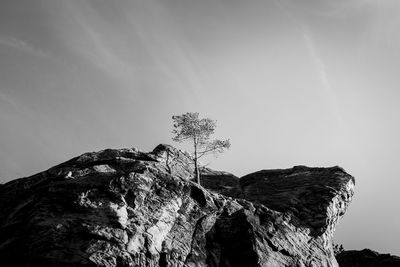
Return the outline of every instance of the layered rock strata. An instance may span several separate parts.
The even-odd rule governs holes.
[[[189,154],[165,145],[160,145],[151,152],[147,153],[134,149],[107,150],[84,154],[41,173],[9,182],[0,187],[0,261],[3,266],[76,266],[103,266],[112,267],[139,266],[143,267],[192,266],[248,267],[257,266],[338,266],[332,250],[332,235],[338,219],[343,216],[351,200],[354,190],[354,178],[338,167],[328,168],[297,167],[286,170],[260,171],[239,179],[231,174],[209,170],[203,170],[203,184],[207,189],[193,182],[193,169]]]

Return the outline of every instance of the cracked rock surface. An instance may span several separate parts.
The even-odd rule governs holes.
[[[9,182],[0,187],[0,266],[62,266],[69,267],[92,266],[125,267],[131,266],[166,267],[170,266],[183,267],[218,266],[222,267],[283,266],[338,266],[332,250],[332,237],[336,224],[348,207],[354,192],[354,178],[338,167],[326,168],[311,168],[300,166],[285,170],[261,171],[238,178],[229,173],[203,169],[203,187],[193,182],[193,168],[188,154],[167,145],[159,145],[151,152],[143,152],[136,149],[109,149],[98,152],[86,153],[41,173]]]

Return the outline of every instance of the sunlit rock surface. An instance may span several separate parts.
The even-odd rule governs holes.
[[[338,266],[332,251],[332,236],[338,220],[345,212],[352,198],[355,179],[340,168],[317,168],[297,167],[286,170],[259,171],[239,179],[229,173],[203,169],[202,183],[208,190],[193,182],[193,168],[188,154],[169,146],[160,145],[151,152],[147,153],[134,149],[107,150],[84,154],[36,175],[12,181],[0,187],[0,266],[113,266],[117,267],[134,266],[164,267],[171,266],[219,266],[223,267],[256,266]]]

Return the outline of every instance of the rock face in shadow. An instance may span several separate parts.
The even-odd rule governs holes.
[[[396,267],[400,267],[400,257],[388,254],[380,254],[377,252],[367,249],[359,251],[354,250],[344,251],[338,254],[336,257],[340,267]]]
[[[239,181],[239,178],[234,175],[230,173],[221,171],[217,171],[207,168],[203,168],[201,171],[201,185],[206,188],[214,192],[227,196],[235,198],[243,198],[243,197]]]
[[[338,266],[333,254],[331,238],[337,221],[345,212],[351,200],[354,188],[354,178],[339,168],[316,168],[298,167],[287,170],[261,171],[238,179],[231,174],[209,170],[203,172],[203,187],[193,182],[193,168],[187,153],[166,145],[160,145],[151,152],[147,153],[134,149],[107,150],[84,154],[36,175],[12,181],[0,187],[0,266],[63,266],[92,266],[123,267],[132,266],[165,267],[169,266],[184,267],[217,266],[221,267],[284,266]]]

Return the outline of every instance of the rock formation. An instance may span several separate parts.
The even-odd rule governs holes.
[[[107,150],[84,154],[36,175],[12,181],[0,187],[0,266],[36,266],[45,267],[94,266],[121,267],[134,266],[163,267],[172,266],[176,267],[215,266],[225,267],[286,266],[338,266],[332,250],[332,236],[338,220],[345,212],[352,198],[355,179],[339,167],[323,168],[296,167],[286,170],[262,171],[247,175],[239,179],[232,174],[203,169],[203,187],[193,182],[193,167],[186,153],[166,145],[160,145],[151,152],[147,153],[134,149]]]
[[[367,267],[400,267],[400,257],[388,254],[380,254],[377,252],[368,249],[364,249],[360,251],[352,250],[344,251],[338,254],[336,257],[340,267],[360,267],[358,266]]]

